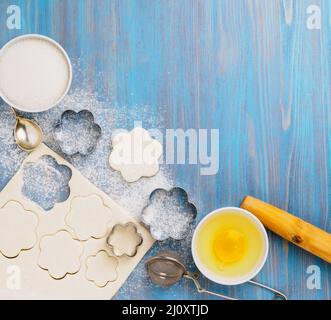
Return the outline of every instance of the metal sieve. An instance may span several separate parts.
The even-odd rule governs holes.
[[[219,297],[228,300],[238,300],[238,299],[207,290],[203,288],[200,284],[199,279],[199,274],[190,272],[187,270],[180,256],[176,252],[170,251],[161,251],[155,256],[147,260],[146,265],[147,271],[149,276],[154,284],[158,285],[165,288],[169,287],[180,281],[183,277],[189,279],[193,281],[198,292],[201,293],[205,293]],[[287,300],[287,296],[283,293],[279,291],[267,286],[251,280],[249,280],[248,283],[255,285],[272,292],[274,295],[274,300]]]

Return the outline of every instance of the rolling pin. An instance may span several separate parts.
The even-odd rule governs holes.
[[[262,222],[264,226],[285,239],[330,263],[331,263],[331,234],[285,211],[250,196],[246,196],[241,205],[242,208],[247,210],[253,214]]]

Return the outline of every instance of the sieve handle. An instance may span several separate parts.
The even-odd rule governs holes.
[[[195,273],[186,272],[188,273],[184,274],[184,277],[189,279],[193,281],[195,285],[198,292],[201,293],[206,293],[212,295],[228,300],[239,300],[234,298],[220,294],[215,292],[209,291],[201,286],[199,280],[198,282],[199,275]]]
[[[275,289],[261,283],[251,280],[247,282],[249,283],[267,290],[272,292],[274,295],[274,300],[288,300],[287,296],[283,293]]]
[[[196,273],[187,272],[184,276],[184,277],[189,279],[193,281],[195,285],[198,292],[201,293],[205,293],[219,297],[228,300],[238,300],[238,299],[220,294],[215,292],[210,291],[202,287],[199,281],[198,282],[199,275]],[[274,295],[274,300],[288,300],[287,296],[283,293],[275,289],[268,286],[252,280],[251,280],[247,282],[258,287],[259,287],[272,292]]]

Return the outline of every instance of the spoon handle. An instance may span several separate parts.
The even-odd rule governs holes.
[[[10,109],[17,120],[18,116],[17,113],[13,107],[9,106],[10,108]]]

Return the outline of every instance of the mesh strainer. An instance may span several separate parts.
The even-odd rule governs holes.
[[[147,270],[152,282],[159,286],[167,288],[180,281],[184,277],[193,281],[199,293],[205,293],[229,300],[237,300],[237,299],[204,289],[200,284],[198,280],[199,278],[199,274],[189,272],[186,268],[182,261],[181,257],[175,252],[171,251],[161,251],[155,256],[147,260],[146,265]],[[274,294],[274,300],[287,300],[287,296],[283,293],[279,291],[251,280],[247,282],[260,287],[270,291]]]

